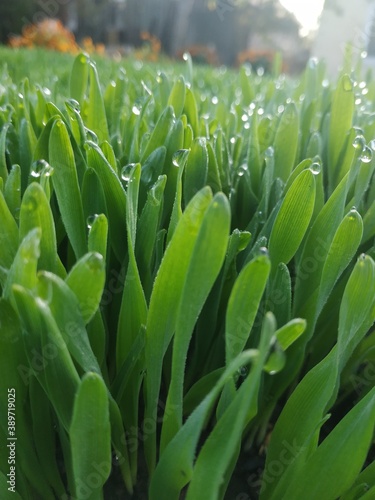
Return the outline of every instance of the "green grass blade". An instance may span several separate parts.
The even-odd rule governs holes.
[[[70,241],[74,250],[76,257],[79,258],[87,251],[86,226],[84,219],[82,203],[78,182],[77,172],[71,142],[65,125],[62,120],[57,120],[53,126],[50,134],[49,145],[49,162],[54,169],[54,174],[52,178],[53,185],[55,190],[62,218]]]
[[[122,262],[126,251],[126,194],[117,175],[109,164],[100,148],[92,142],[87,142],[87,148],[88,166],[94,170],[99,178],[102,185],[105,197],[108,214],[109,231],[111,244],[119,261]]]
[[[226,351],[226,362],[227,364],[243,350],[249,337],[268,279],[271,267],[270,261],[267,256],[259,256],[250,261],[242,270],[235,282],[229,300],[226,315],[225,333]]]
[[[170,442],[162,455],[155,471],[152,477],[149,492],[149,496],[150,500],[179,500],[182,488],[190,481],[192,474],[196,448],[207,416],[215,401],[226,384],[238,370],[242,366],[258,357],[258,351],[245,351],[232,361],[211,390],[207,395],[200,403],[183,426]],[[176,462],[176,454],[178,454],[179,460]]]
[[[223,263],[227,247],[230,227],[230,211],[229,204],[224,195],[220,193],[214,197],[207,210],[203,219],[187,271],[187,278],[184,285],[177,318],[176,327],[173,343],[172,372],[165,412],[167,416],[163,424],[161,440],[161,454],[165,447],[182,425],[182,412],[184,375],[187,353],[196,320],[218,275]]]
[[[204,188],[189,203],[176,228],[172,238],[166,250],[155,281],[150,301],[147,321],[146,360],[147,369],[146,390],[146,407],[145,414],[146,418],[150,418],[154,415],[158,400],[161,378],[162,363],[164,355],[175,329],[178,309],[182,294],[187,271],[195,244],[197,239],[204,215],[212,199],[212,194],[209,188]],[[156,459],[156,436],[151,434],[145,442],[145,453],[149,469],[154,470]]]
[[[294,477],[286,493],[286,497],[292,500],[297,500],[303,497],[307,500],[314,500],[318,498],[336,499],[340,497],[347,489],[351,487],[361,470],[370,447],[375,426],[375,388],[373,388],[368,395],[359,402],[340,422],[322,443],[300,471],[298,475]],[[322,476],[323,468],[326,473]]]
[[[101,377],[95,373],[86,373],[79,386],[74,403],[72,422],[69,431],[71,444],[73,469],[77,500],[81,500],[89,498],[92,500],[104,498],[102,488],[109,476],[111,469],[111,435],[107,389]]]
[[[1,189],[0,192],[0,217],[1,221],[0,228],[0,266],[4,267],[8,270],[10,268],[17,251],[18,245],[18,227],[9,209]]]
[[[279,177],[284,182],[286,182],[295,165],[299,135],[299,117],[297,107],[293,102],[286,105],[276,131],[275,141],[273,146],[275,151],[275,160],[274,173],[275,177]]]
[[[41,230],[40,253],[38,268],[57,273],[58,271],[57,258],[58,260],[56,236],[53,215],[48,200],[42,187],[38,184],[34,182],[28,186],[24,194],[20,211],[20,224],[19,233],[21,241],[32,229],[39,227]]]
[[[86,325],[92,319],[99,307],[105,283],[105,262],[103,256],[96,252],[92,252],[83,256],[73,267],[66,278],[66,283],[76,296],[79,303],[79,310]]]
[[[272,313],[266,313],[259,348],[259,354],[254,363],[249,374],[237,392],[235,397],[222,416],[205,442],[196,461],[188,491],[187,500],[199,500],[208,499],[213,500],[218,499],[222,480],[228,467],[239,452],[240,439],[244,428],[247,422],[256,415],[258,395],[263,368],[269,349],[271,339],[275,332],[276,324]]]
[[[104,102],[97,71],[95,64],[90,60],[89,67],[89,81],[90,85],[89,90],[88,102],[86,106],[86,126],[96,134],[100,142],[106,141],[110,140],[109,136],[107,120],[105,109]]]
[[[315,181],[314,174],[309,170],[304,170],[295,180],[286,194],[276,218],[271,232],[269,244],[269,251],[272,264],[274,266],[281,262],[288,264],[298,249],[306,232],[310,222],[314,207],[315,197]]]

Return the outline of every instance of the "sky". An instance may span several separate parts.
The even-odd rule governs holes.
[[[304,35],[313,30],[317,29],[318,25],[319,16],[322,10],[324,4],[324,0],[307,0],[303,1],[299,0],[279,0],[282,5],[293,13],[302,26],[301,34]]]

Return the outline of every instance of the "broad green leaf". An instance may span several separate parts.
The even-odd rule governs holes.
[[[10,211],[15,219],[15,220],[19,220],[19,214],[21,203],[21,170],[19,165],[13,165],[5,184],[4,191],[4,197]]]
[[[89,90],[88,101],[86,105],[86,123],[88,128],[96,134],[100,142],[109,141],[109,136],[108,127],[103,98],[98,75],[94,62],[90,61],[89,64]]]
[[[155,248],[156,235],[159,228],[159,222],[161,213],[164,189],[166,184],[166,176],[158,176],[160,177],[147,193],[147,200],[141,214],[138,225],[137,236],[135,248],[135,253],[139,271],[146,297],[149,296],[149,291],[152,285],[151,263]]]
[[[314,174],[309,170],[304,170],[295,180],[285,196],[275,220],[270,236],[269,247],[269,251],[272,264],[274,266],[281,262],[288,264],[298,249],[306,232],[310,222],[314,207],[315,197],[315,181]]]
[[[249,337],[268,279],[271,266],[268,256],[259,256],[250,261],[242,270],[235,282],[229,300],[226,315],[225,333],[226,351],[226,365],[243,350]]]
[[[88,168],[85,173],[83,179],[81,193],[82,203],[87,226],[92,226],[92,222],[97,214],[103,214],[108,215],[105,196],[99,175],[94,169]]]
[[[95,371],[100,373],[100,369],[97,361],[91,349],[84,322],[83,315],[80,310],[80,305],[74,293],[64,281],[51,273],[41,271],[38,275],[38,293],[40,298],[45,301],[55,321],[61,335],[71,355],[84,371]]]
[[[88,248],[89,252],[94,252],[99,253],[103,258],[106,262],[107,247],[108,231],[108,220],[104,214],[99,214],[101,215],[94,216],[94,221],[89,229],[88,242]]]
[[[30,382],[30,406],[32,417],[33,431],[33,435],[35,446],[41,466],[44,475],[57,495],[61,496],[65,494],[65,488],[61,478],[56,459],[56,438],[50,403],[43,389],[35,377],[31,377]]]
[[[16,284],[21,285],[29,290],[33,290],[36,286],[37,282],[36,272],[37,272],[38,259],[40,254],[40,248],[41,232],[40,228],[35,228],[26,235],[20,244],[6,280],[3,295],[6,298],[11,298],[12,305],[14,305],[12,298],[12,285]]]
[[[31,165],[32,163],[33,153],[35,149],[37,141],[35,135],[35,134],[30,122],[24,118],[21,119],[19,134],[20,161],[21,171],[21,179],[22,193],[26,189]]]
[[[337,230],[335,234],[323,267],[319,295],[318,311],[319,313],[328,297],[334,285],[344,270],[352,260],[360,244],[363,232],[363,227],[362,220],[358,212],[353,208],[344,218]]]
[[[192,253],[197,239],[204,215],[212,199],[212,194],[209,188],[203,188],[190,202],[178,223],[172,238],[166,250],[156,278],[150,300],[146,331],[146,351],[145,349],[147,371],[146,388],[146,404],[145,417],[150,419],[156,410],[160,387],[163,357],[173,335],[176,326],[177,314]],[[145,442],[145,451],[147,463],[150,471],[154,470],[156,459],[156,448],[155,435],[151,434]]]
[[[74,403],[72,422],[69,431],[71,444],[73,469],[76,492],[76,498],[80,500],[87,499],[103,499],[103,486],[110,474],[112,461],[111,452],[111,434],[108,397],[106,387],[101,377],[95,373],[86,373],[79,386]],[[95,476],[95,481],[88,481]]]
[[[3,126],[0,135],[0,175],[5,183],[8,177],[8,171],[6,157],[6,144],[7,134],[9,126],[9,123]]]
[[[230,213],[229,204],[223,193],[218,193],[212,200],[204,216],[190,261],[183,290],[176,322],[176,329],[173,342],[172,371],[165,412],[167,416],[163,424],[161,440],[161,452],[182,425],[182,412],[184,373],[188,349],[196,320],[218,275],[223,263],[227,247],[230,227]]]
[[[188,122],[191,126],[195,137],[199,136],[198,129],[199,123],[197,103],[193,91],[188,87],[186,87],[186,94],[185,99],[184,112],[188,118]]]
[[[299,118],[297,108],[293,102],[286,105],[286,106],[279,123],[276,132],[275,140],[273,145],[275,152],[275,160],[274,173],[275,177],[279,177],[284,182],[286,182],[295,165],[298,144],[299,124]]]
[[[338,84],[333,96],[329,130],[328,156],[329,166],[329,170],[332,174],[337,169],[340,156],[345,143],[345,138],[347,133],[351,127],[354,113],[354,94],[353,83],[348,75],[343,75],[338,82]]]
[[[103,291],[105,282],[105,262],[103,256],[96,252],[90,252],[82,257],[73,267],[66,278],[66,283],[74,293],[78,299],[80,312],[86,324],[90,321],[98,309]]]
[[[44,498],[53,500],[54,496],[41,469],[41,465],[35,451],[29,419],[29,409],[22,402],[27,401],[30,380],[33,376],[32,371],[33,364],[29,365],[23,345],[21,324],[14,309],[5,299],[0,299],[0,327],[1,331],[0,340],[0,389],[5,396],[8,390],[15,389],[16,436],[20,443],[22,440],[22,447],[17,447],[16,453],[17,461],[16,466],[22,471],[39,494]],[[7,409],[6,404],[7,398],[3,397],[0,401],[0,410],[2,415],[6,415]],[[10,498],[16,498],[12,492]],[[9,471],[9,464],[7,464],[7,474]],[[3,494],[9,486],[4,490],[0,490]],[[35,364],[37,360],[33,358]]]
[[[272,313],[267,313],[264,320],[259,347],[259,354],[254,363],[249,374],[237,392],[235,397],[222,416],[205,442],[195,463],[192,476],[187,495],[187,500],[218,499],[222,479],[233,458],[239,454],[239,442],[245,426],[257,413],[259,387],[260,387],[262,371],[269,349],[269,345],[276,328],[276,324]]]
[[[24,194],[20,211],[20,222],[19,235],[21,240],[34,228],[41,228],[40,255],[38,265],[39,268],[57,273],[58,271],[57,262],[58,256],[54,221],[52,212],[47,198],[41,186],[34,182],[29,185]]]
[[[191,479],[196,450],[206,417],[223,388],[226,384],[241,367],[246,364],[257,359],[258,355],[258,351],[244,351],[231,362],[214,386],[189,417],[183,426],[169,443],[162,455],[152,476],[149,492],[149,496],[150,500],[178,500],[182,489]],[[180,460],[175,460],[177,455]]]
[[[179,118],[184,108],[185,102],[185,92],[186,90],[184,78],[181,75],[175,82],[172,88],[168,101],[168,105],[173,107],[176,118]]]
[[[265,475],[274,477],[270,472],[273,463],[278,462],[281,456],[287,456],[288,463],[284,465],[284,473],[271,482],[263,481],[260,496],[260,500],[283,498],[291,477],[295,474],[295,465],[300,457],[304,458],[308,453],[316,439],[315,434],[325,414],[326,406],[333,393],[337,377],[337,368],[335,362],[335,351],[332,351],[327,358],[317,365],[303,378],[289,399],[275,425],[268,450],[264,471]]]
[[[354,482],[364,463],[371,444],[375,425],[375,388],[356,405],[340,422],[311,456],[299,473],[292,480],[285,496],[292,500],[297,500],[303,497],[307,500],[313,500],[319,498],[339,498]],[[321,475],[324,468],[325,474]]]
[[[141,157],[141,163],[157,148],[164,144],[168,134],[170,128],[174,120],[174,114],[172,106],[167,106],[159,118],[158,122],[157,122],[145,149]]]
[[[122,263],[126,248],[126,194],[117,175],[109,164],[100,148],[94,143],[90,141],[87,144],[88,166],[92,168],[96,173],[100,180],[103,188],[108,212],[108,219],[111,243],[118,259]]]
[[[141,328],[146,325],[147,317],[147,306],[139,274],[134,252],[134,248],[136,240],[138,200],[138,194],[141,170],[140,164],[136,164],[130,176],[127,194],[127,229],[129,256],[129,263],[126,276],[118,322],[117,340],[116,349],[116,362],[118,369],[122,366],[133,343]]]
[[[375,263],[369,256],[361,255],[358,259],[347,283],[340,307],[339,322],[338,353],[338,358],[342,368],[347,361],[362,337],[372,325],[375,319]],[[363,324],[366,328],[363,332]]]
[[[78,182],[77,172],[71,142],[65,125],[62,120],[57,120],[53,126],[50,134],[49,145],[49,162],[54,169],[53,184],[56,194],[63,222],[77,259],[85,253],[87,248],[86,227],[84,219],[82,203]]]
[[[43,387],[61,422],[65,429],[69,429],[72,415],[74,396],[79,384],[79,377],[66,345],[56,324],[48,308],[44,302],[34,296],[20,285],[13,285],[13,292],[24,329],[23,337],[27,354],[30,363],[35,355],[39,360],[39,364],[34,370],[36,376]]]
[[[294,314],[301,315],[301,309],[319,286],[321,281],[321,275],[334,235],[342,220],[344,215],[345,200],[348,188],[348,176],[345,176],[330,197],[316,218],[310,231],[307,236],[300,256],[295,287],[294,308]],[[315,310],[311,313],[315,315]]]
[[[302,335],[306,328],[306,320],[298,318],[292,320],[280,328],[276,331],[275,336],[282,349],[286,350]]]
[[[17,251],[19,238],[17,225],[9,209],[3,194],[0,189],[0,217],[1,221],[0,226],[0,266],[4,267],[8,269],[10,268]]]
[[[185,166],[184,173],[184,180],[183,187],[184,201],[185,205],[189,202],[192,197],[201,189],[205,186],[207,178],[208,166],[208,157],[206,145],[204,139],[199,138],[194,141]]]
[[[82,53],[75,57],[70,77],[70,96],[77,101],[82,105],[88,83],[89,67],[89,58],[84,54]]]

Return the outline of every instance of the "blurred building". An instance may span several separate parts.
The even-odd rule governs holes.
[[[334,76],[343,63],[347,44],[351,43],[354,56],[367,55],[365,59],[365,64],[375,68],[375,0],[335,0],[326,0],[318,32],[312,48],[312,55],[326,60],[328,73]]]

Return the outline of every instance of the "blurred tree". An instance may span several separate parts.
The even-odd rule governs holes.
[[[40,9],[33,0],[13,0],[9,1],[0,1],[0,39],[1,43],[7,43],[10,34],[20,34],[24,25],[35,22],[34,17]]]
[[[295,18],[285,9],[281,5],[278,0],[127,0],[124,22],[124,31],[126,35],[126,42],[135,45],[139,42],[141,32],[146,31],[158,37],[162,43],[163,50],[172,56],[182,49],[194,45],[202,44],[215,47],[220,55],[221,61],[227,64],[233,64],[238,53],[246,48],[252,35],[260,33],[264,36],[280,33],[294,34],[298,40],[299,25]]]

